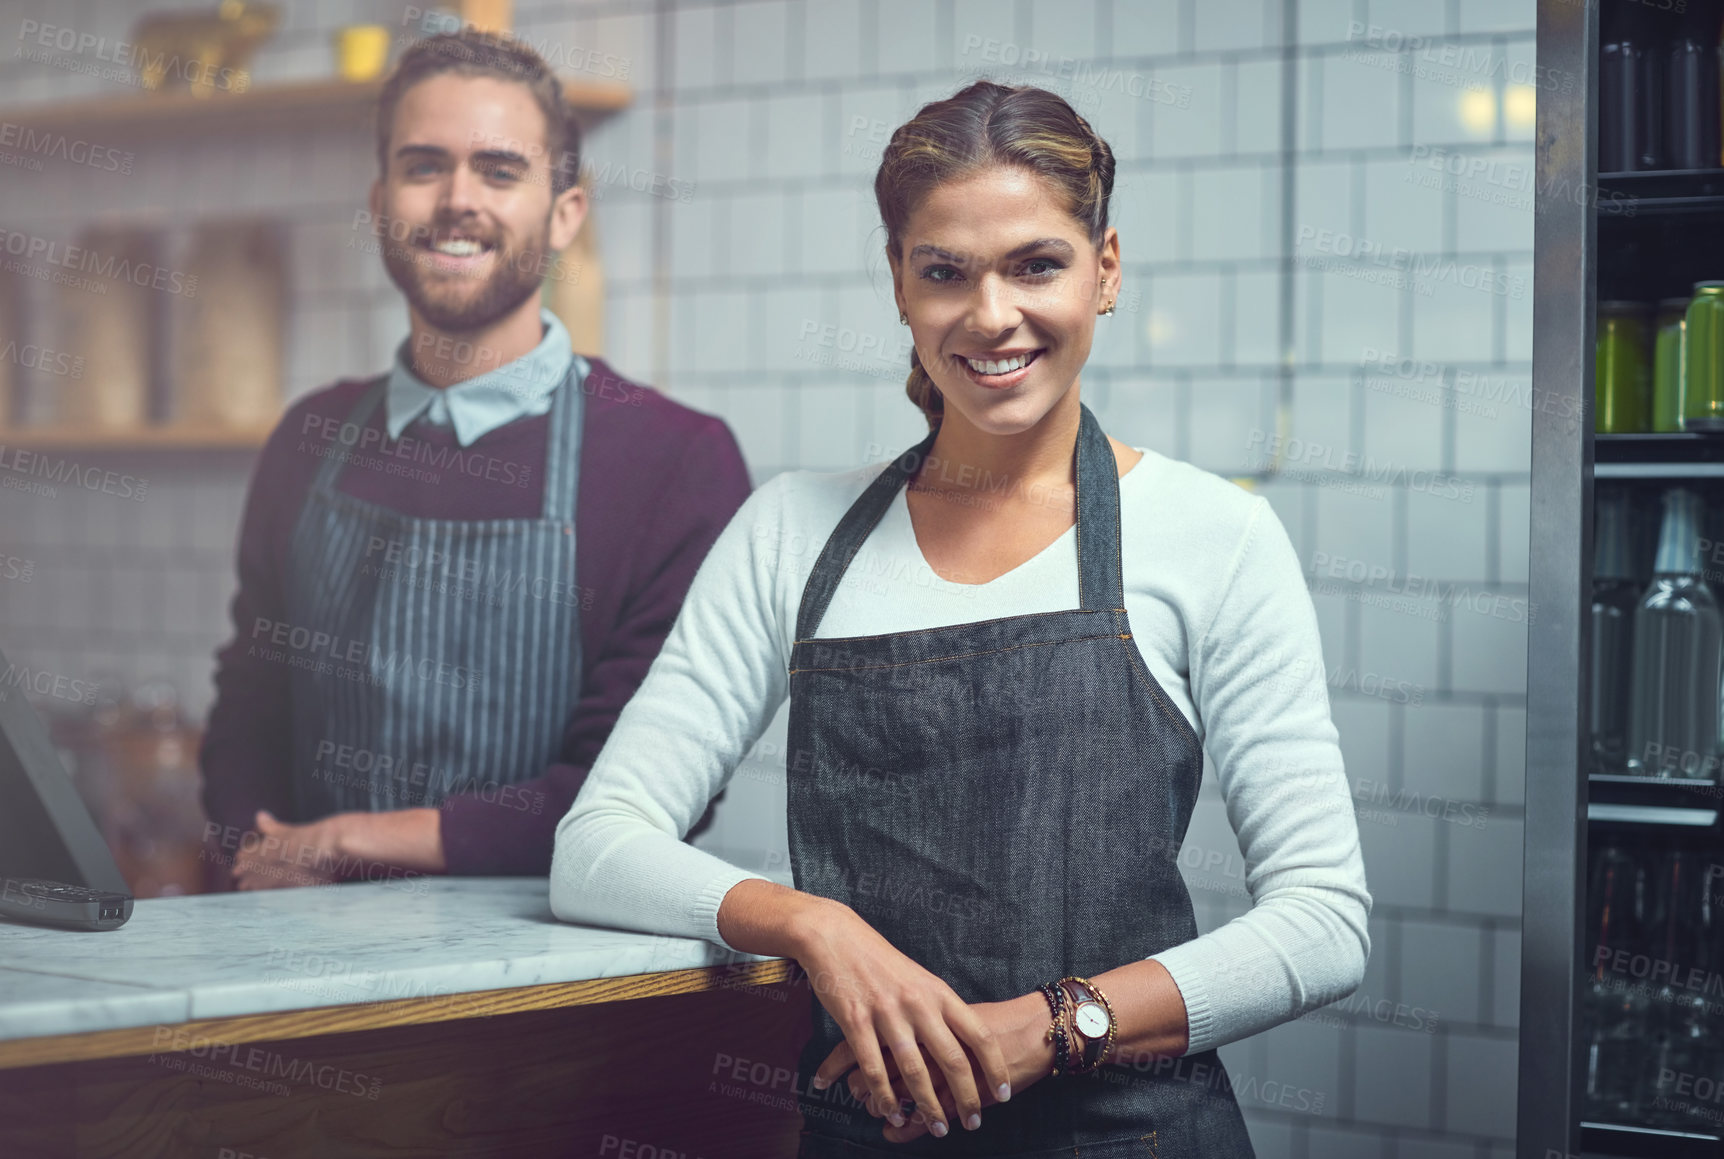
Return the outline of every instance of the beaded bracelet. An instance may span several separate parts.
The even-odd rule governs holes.
[[[1069,1041],[1063,1022],[1063,1015],[1066,1002],[1066,993],[1064,987],[1056,983],[1048,982],[1038,987],[1049,1004],[1052,1017],[1050,1025],[1045,1037],[1055,1043],[1055,1061],[1050,1077],[1057,1077],[1067,1071],[1069,1060]]]

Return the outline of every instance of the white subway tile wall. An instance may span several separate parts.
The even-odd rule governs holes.
[[[1370,1021],[1356,1029],[1354,1109],[1369,1108],[1389,1120],[1407,1128],[1428,1129],[1432,1126],[1433,1083],[1435,1034],[1426,1034],[1409,1026],[1395,1026],[1392,1003],[1389,1021]],[[1403,1021],[1413,1023],[1417,1004],[1408,1002]]]
[[[871,179],[886,139],[905,116],[978,76],[1043,85],[1066,95],[1114,147],[1126,297],[1099,334],[1082,390],[1116,436],[1233,476],[1279,461],[1280,477],[1259,481],[1310,572],[1372,892],[1374,953],[1360,998],[1225,1050],[1262,1159],[1506,1157],[1513,1124],[1524,749],[1530,422],[1532,0],[1191,0],[674,0],[649,10],[629,0],[517,3],[517,26],[564,71],[631,83],[636,100],[588,134],[587,157],[603,174],[593,220],[607,272],[606,348],[619,368],[731,423],[758,483],[785,469],[843,469],[890,456],[927,430],[902,391],[905,332],[896,322]],[[0,487],[0,549],[35,562],[31,582],[0,581],[0,639],[13,657],[73,676],[170,677],[194,714],[208,708],[212,651],[227,638],[234,541],[250,455],[79,452],[75,458],[148,480],[142,500],[63,486],[50,495]],[[183,240],[200,216],[262,213],[281,220],[292,284],[285,375],[289,397],[387,365],[406,317],[357,218],[375,162],[367,130],[310,123],[253,137],[191,136],[137,142],[130,173],[0,166],[7,229],[66,243],[90,220],[152,220]],[[782,870],[782,713],[702,843],[748,866]],[[334,28],[364,18],[416,35],[403,4],[282,0],[284,25],[256,58],[256,85],[329,75]],[[17,62],[0,80],[4,105],[133,92],[60,63]],[[73,6],[13,3],[1,31],[17,35],[27,19],[123,38],[136,18],[125,0],[92,0]],[[1206,929],[1244,910],[1243,884],[1223,870],[1193,880]],[[1190,837],[1194,847],[1236,850],[1211,781]],[[31,332],[53,337],[51,285],[23,285]],[[54,385],[24,373],[33,415]]]
[[[1400,789],[1418,796],[1418,807],[1454,824],[1480,825],[1486,768],[1485,729],[1489,709],[1479,704],[1433,702],[1403,713],[1404,753]]]
[[[1461,1025],[1476,1025],[1482,1021],[1482,996],[1475,981],[1485,961],[1491,931],[1450,921],[1434,922],[1407,920],[1401,931],[1401,975],[1395,1000],[1409,1008],[1391,1013],[1386,1020],[1400,1028],[1418,1030],[1434,1036],[1435,1027],[1445,1022]]]

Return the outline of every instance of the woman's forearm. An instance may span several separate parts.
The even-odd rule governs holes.
[[[800,960],[805,955],[809,942],[849,913],[848,907],[839,902],[802,892],[769,880],[751,878],[738,882],[725,893],[717,914],[718,929],[726,944],[744,952]]]
[[[1184,1054],[1188,1045],[1187,1011],[1181,994],[1171,975],[1160,963],[1152,959],[1144,959],[1092,976],[1091,980],[1099,987],[1112,1007],[1117,1024],[1115,1042],[1107,1061],[1128,1063],[1146,1054],[1176,1056]]]

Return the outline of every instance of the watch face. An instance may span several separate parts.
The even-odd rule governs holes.
[[[1109,1028],[1109,1021],[1105,1009],[1095,1002],[1086,1002],[1075,1009],[1075,1024],[1078,1031],[1088,1038],[1092,1039],[1105,1037]]]

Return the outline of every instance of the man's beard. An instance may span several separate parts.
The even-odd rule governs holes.
[[[461,274],[435,274],[419,265],[420,255],[431,253],[413,242],[386,241],[382,251],[387,272],[419,316],[438,330],[450,333],[469,333],[485,327],[512,313],[528,298],[540,292],[544,272],[547,268],[549,222],[529,247],[509,248],[503,235],[497,237],[490,274],[481,281]],[[414,229],[414,238],[427,231]]]

